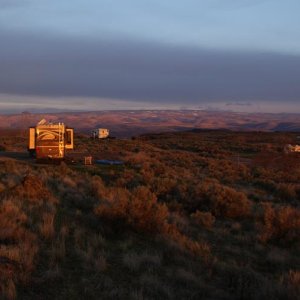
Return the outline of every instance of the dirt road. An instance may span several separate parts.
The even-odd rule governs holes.
[[[34,159],[30,158],[28,152],[12,152],[0,151],[0,160],[14,159],[15,160],[22,161],[31,162],[31,163],[35,161]]]

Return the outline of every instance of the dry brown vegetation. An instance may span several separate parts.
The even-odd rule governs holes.
[[[5,183],[9,178],[12,186],[1,192],[0,213],[0,291],[2,296],[13,300],[16,296],[16,284],[24,284],[30,282],[31,274],[34,269],[40,246],[38,240],[40,236],[47,238],[53,237],[53,221],[55,214],[55,200],[39,178],[35,175],[30,175],[28,169],[23,166],[18,166],[11,161],[6,161],[3,166],[1,176]]]
[[[284,143],[293,143],[297,135],[290,133],[235,133],[227,131],[200,131],[192,132],[145,135],[129,140],[114,140],[96,141],[82,135],[76,136],[77,151],[85,151],[97,158],[123,160],[125,165],[108,166],[102,165],[84,166],[80,164],[39,165],[30,160],[18,160],[1,156],[0,161],[0,298],[8,300],[17,299],[226,299],[299,299],[300,291],[300,172],[298,155],[285,155],[282,151]],[[5,137],[5,145],[9,150],[14,142],[14,135]],[[25,140],[17,139],[24,147]]]
[[[260,240],[265,242],[272,240],[279,242],[283,242],[296,243],[300,241],[300,209],[287,206],[282,206],[274,209],[270,203],[262,203],[262,210],[263,210],[261,219],[262,219],[259,223],[260,232],[259,236]]]

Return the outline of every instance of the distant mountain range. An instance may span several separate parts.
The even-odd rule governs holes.
[[[92,129],[97,128],[106,128],[110,129],[112,135],[119,137],[127,137],[143,133],[169,131],[178,131],[194,129],[226,129],[238,131],[300,131],[300,114],[290,114],[284,113],[280,114],[262,113],[244,113],[213,111],[193,110],[124,110],[122,111],[73,112],[68,112],[58,113],[54,112],[44,113],[34,113],[10,114],[0,115],[0,127],[5,128],[26,128],[35,124],[40,120],[44,118],[49,121],[58,122],[63,122],[69,126],[80,132],[88,132]]]

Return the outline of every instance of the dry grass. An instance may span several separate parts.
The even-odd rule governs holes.
[[[198,210],[193,214],[191,216],[197,224],[207,229],[211,229],[213,226],[215,222],[215,217],[209,212],[202,212]]]
[[[94,265],[97,271],[102,272],[103,272],[107,269],[108,265],[107,260],[104,254],[98,253],[100,254],[97,254],[94,260]]]
[[[124,189],[109,189],[105,196],[107,197],[106,200],[99,204],[95,209],[95,213],[101,217],[113,220],[122,221],[138,231],[149,233],[164,233],[167,228],[167,223],[168,211],[166,205],[159,204],[155,195],[149,191],[146,187],[140,187],[135,189],[132,193]]]
[[[262,214],[258,223],[258,227],[260,232],[258,237],[260,241],[265,242],[269,241],[269,240],[277,242],[295,242],[299,241],[300,237],[300,211],[299,209],[286,206],[275,208],[269,203],[262,203]]]
[[[51,239],[53,238],[55,234],[54,221],[55,215],[50,213],[44,213],[42,217],[42,224],[40,224],[40,231],[42,236],[46,239]]]
[[[11,279],[9,279],[5,281],[0,283],[0,292],[3,298],[8,300],[12,300],[16,299],[17,295],[16,288],[14,281]]]
[[[26,282],[34,268],[34,259],[38,251],[38,247],[35,233],[30,232],[27,227],[28,223],[28,218],[21,208],[15,204],[12,200],[4,200],[0,205],[0,287],[0,292],[3,298],[14,299],[16,295],[15,283],[19,282]]]
[[[91,152],[123,160],[125,164],[121,166],[94,166],[84,167],[79,165],[37,166],[11,161],[0,165],[0,299],[35,299],[198,299],[297,299],[299,292],[299,192],[300,171],[286,172],[284,167],[277,170],[268,167],[261,161],[252,164],[252,158],[267,146],[271,154],[279,150],[278,134],[213,132],[154,135],[128,140],[93,141],[84,137],[78,141],[79,146]],[[237,153],[241,158],[240,163],[236,162]]]
[[[290,299],[300,300],[300,272],[299,270],[295,271],[294,270],[290,270],[288,273],[281,277],[281,284],[287,288],[288,290]]]
[[[160,267],[162,262],[162,258],[159,254],[155,254],[143,253],[139,254],[134,252],[129,252],[124,255],[122,260],[124,265],[125,266],[132,272],[138,272],[142,269],[145,271],[151,269]]]
[[[209,244],[205,242],[194,241],[180,232],[175,224],[168,223],[169,213],[167,206],[157,202],[157,197],[145,187],[140,187],[135,189],[134,189],[132,193],[126,190],[118,189],[108,191],[108,200],[101,203],[96,207],[95,212],[98,216],[116,222],[122,222],[138,232],[149,234],[159,234],[164,236],[168,239],[175,241],[181,248],[189,251],[195,255],[201,255],[207,262],[211,256]],[[102,190],[106,190],[103,186]]]
[[[199,202],[200,206],[205,206],[216,216],[234,219],[239,218],[244,218],[249,216],[251,208],[251,203],[243,192],[239,192],[232,188],[220,184],[214,180],[205,180],[196,187],[195,194],[196,199],[195,203]]]

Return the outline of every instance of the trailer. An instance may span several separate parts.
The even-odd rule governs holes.
[[[109,130],[105,128],[99,128],[92,131],[92,137],[96,139],[96,138],[100,139],[104,139],[109,137]]]
[[[297,152],[300,153],[300,145],[293,145],[289,144],[284,147],[284,152],[287,153],[293,153]]]
[[[43,119],[34,127],[29,127],[29,133],[28,150],[31,157],[35,157],[37,160],[41,160],[46,159],[55,160],[64,159],[66,152],[66,150],[70,150],[74,148],[74,132],[73,128],[66,127],[64,123],[49,123]]]

